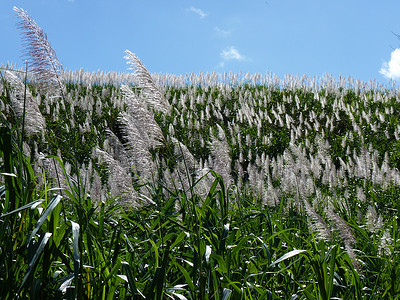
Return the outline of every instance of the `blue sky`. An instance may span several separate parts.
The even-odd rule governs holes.
[[[64,68],[72,70],[82,68],[89,71],[128,71],[123,52],[128,49],[137,54],[149,71],[178,74],[215,72],[272,73],[282,77],[286,74],[314,76],[321,76],[326,73],[336,77],[340,75],[368,82],[372,79],[385,84],[391,78],[400,80],[400,45],[400,41],[392,32],[400,34],[400,0],[369,1],[361,0],[337,0],[333,1],[313,0],[158,0],[14,0],[0,0],[0,26],[2,33],[0,52],[0,63],[12,62],[22,67],[21,50],[21,36],[16,26],[17,19],[13,11],[14,6],[25,9],[46,33],[51,44]]]

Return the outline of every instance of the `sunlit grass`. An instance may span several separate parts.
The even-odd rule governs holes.
[[[370,299],[374,297],[394,298],[400,289],[394,275],[398,274],[396,240],[398,234],[397,219],[388,220],[384,218],[381,228],[374,230],[360,224],[354,211],[344,210],[339,202],[336,210],[346,221],[355,239],[352,244],[352,258],[339,232],[334,230],[332,239],[319,239],[302,205],[298,206],[299,193],[281,195],[276,206],[263,206],[254,190],[243,185],[241,189],[227,188],[219,174],[212,172],[202,179],[189,180],[186,190],[180,181],[168,187],[162,179],[147,186],[152,202],[133,209],[118,205],[118,199],[110,197],[102,202],[92,198],[85,189],[83,174],[71,175],[58,156],[52,161],[61,167],[58,175],[66,180],[64,189],[58,189],[57,179],[48,182],[45,173],[34,174],[30,160],[19,148],[19,129],[2,119],[2,171],[3,175],[1,229],[2,236],[1,259],[1,290],[3,298],[125,298],[222,299],[289,299],[293,297],[312,299],[329,299],[336,296],[345,299]],[[202,199],[196,192],[197,186],[211,178],[211,184]],[[44,182],[38,190],[34,186],[40,176]],[[323,203],[321,207],[313,206],[319,214],[324,207]],[[172,155],[170,165],[176,165]],[[185,180],[179,176],[173,180]],[[8,96],[3,89],[3,98]]]
[[[42,56],[33,58],[32,70],[0,69],[0,299],[345,299],[398,299],[400,292],[399,242],[400,134],[398,91],[384,87],[368,86],[359,82],[328,79],[322,82],[306,78],[288,77],[281,81],[271,77],[204,74],[182,78],[169,75],[150,75],[140,60],[130,51],[126,52],[133,75],[73,73],[64,73],[57,60],[53,69],[41,74],[56,57],[44,34],[23,10],[16,9],[22,19],[21,27],[34,35],[27,52],[42,47]]]

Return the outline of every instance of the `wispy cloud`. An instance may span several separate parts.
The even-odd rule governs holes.
[[[220,68],[224,67],[226,62],[233,61],[249,61],[249,59],[245,56],[239,52],[239,51],[236,47],[232,46],[229,47],[224,49],[220,52],[220,56],[222,59],[222,61],[218,64],[218,68]]]
[[[204,18],[209,15],[202,10],[198,8],[191,6],[193,7],[191,7],[188,9],[186,10],[188,11],[196,13],[202,20]]]
[[[392,79],[396,79],[400,78],[400,49],[398,48],[391,53],[391,58],[389,62],[384,62],[379,72],[381,74],[387,78]]]
[[[216,33],[220,36],[224,37],[225,38],[229,37],[231,35],[231,31],[224,30],[218,27],[215,27],[214,29]]]
[[[224,49],[220,54],[223,60],[227,61],[230,60],[236,60],[241,61],[245,60],[245,57],[241,54],[239,52],[234,46],[231,46],[231,47]]]

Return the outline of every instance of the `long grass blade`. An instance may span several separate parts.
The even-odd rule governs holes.
[[[122,266],[127,277],[129,286],[133,294],[135,295],[139,294],[135,282],[132,270],[130,266],[127,262],[121,262]]]
[[[224,289],[222,295],[221,300],[227,300],[229,299],[232,292],[232,290],[225,288]]]
[[[38,246],[30,262],[29,263],[28,270],[23,279],[20,287],[19,290],[20,291],[22,290],[24,286],[27,281],[33,274],[36,268],[36,264],[44,248],[47,244],[52,234],[47,232],[48,233],[45,233]]]
[[[80,262],[79,251],[79,234],[80,228],[79,224],[76,223],[72,221],[71,220],[73,239],[73,253],[75,269],[79,269]]]
[[[44,222],[53,210],[61,200],[63,198],[59,195],[55,195],[57,196],[54,196],[39,219],[34,229],[28,239],[28,245],[32,239],[38,231]]]
[[[1,185],[3,186],[0,186],[0,198],[4,196],[5,194],[6,189],[5,185]]]
[[[69,274],[60,279],[60,283],[57,289],[59,291],[62,293],[66,293],[67,289],[68,288],[70,287],[75,276],[73,275],[75,274]]]
[[[271,267],[272,267],[281,262],[295,256],[300,254],[306,252],[306,250],[301,250],[295,249],[297,250],[293,250],[285,254],[276,260],[271,263],[270,266]]]
[[[7,213],[0,215],[0,219],[14,214],[24,210],[28,208],[34,207],[46,200],[44,199],[38,199],[40,200],[36,200],[30,203],[20,207],[19,208]]]

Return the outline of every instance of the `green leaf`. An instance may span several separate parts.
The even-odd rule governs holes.
[[[124,261],[125,262],[121,262],[123,268],[127,277],[129,286],[133,294],[138,294],[138,292],[133,275],[132,269],[128,263]]]
[[[116,290],[118,285],[118,280],[119,282],[120,278],[117,274],[120,268],[121,264],[121,263],[120,259],[117,259],[113,267],[110,272],[109,277],[111,280],[107,295],[107,299],[110,300],[114,299]]]
[[[14,173],[0,173],[0,175],[13,177],[15,178],[19,177]]]
[[[172,295],[173,295],[180,300],[188,300],[188,298],[181,294],[180,294],[173,292],[172,291]]]
[[[192,279],[191,279],[189,274],[187,270],[180,264],[174,261],[173,264],[180,270],[186,281],[186,285],[187,283],[191,291],[194,291],[195,289],[195,285],[193,283]]]
[[[44,248],[48,242],[52,234],[47,232],[48,233],[45,233],[30,262],[29,263],[28,270],[24,277],[19,289],[19,291],[21,291],[25,284],[28,278],[29,278],[33,275],[36,268],[36,264]]]
[[[334,245],[329,249],[330,263],[330,272],[327,284],[328,286],[326,287],[328,298],[329,296],[329,299],[333,292],[334,284],[335,266],[336,261],[337,249],[336,245]]]
[[[80,228],[79,224],[75,223],[76,222],[71,221],[72,228],[73,242],[73,248],[74,268],[74,277],[76,281],[75,286],[77,287],[79,284],[80,263],[79,250],[79,232]]]
[[[99,227],[99,236],[102,237],[104,232],[104,221],[105,211],[104,213],[105,208],[105,204],[103,203],[102,202],[100,210]]]
[[[272,267],[281,262],[295,256],[304,252],[306,252],[306,250],[301,250],[295,249],[297,250],[293,250],[285,254],[273,262],[271,263],[269,267]]]
[[[74,251],[73,255],[75,263],[75,264],[79,265],[80,264],[79,251],[79,234],[80,228],[79,224],[76,223],[72,221],[71,220],[73,239],[73,251]]]
[[[232,290],[225,288],[224,289],[222,295],[221,300],[226,300],[230,298],[230,294],[232,293]]]
[[[156,268],[158,268],[159,264],[159,253],[158,248],[156,244],[153,240],[149,239],[148,241],[152,244],[152,249],[154,249],[155,265]]]
[[[226,274],[227,274],[227,268],[226,263],[223,257],[217,254],[213,253],[211,253],[211,258],[217,261],[218,262],[218,266],[223,273]]]
[[[177,237],[174,242],[173,244],[172,242],[171,249],[171,250],[177,245],[186,237],[186,233],[185,232],[181,232],[181,234],[177,236]]]
[[[38,231],[44,222],[50,214],[55,207],[60,201],[62,197],[59,195],[55,195],[57,196],[54,196],[46,208],[47,209],[43,212],[30,236],[28,239],[28,245],[34,236]]]
[[[207,245],[206,244],[205,259],[207,264],[209,264],[210,254],[211,256],[212,251],[211,246]]]
[[[36,206],[44,201],[44,199],[39,199],[20,207],[19,208],[7,213],[0,215],[0,218],[3,218],[10,215],[14,214],[31,207],[34,206]]]
[[[74,274],[71,274],[67,275],[62,278],[61,277],[60,283],[57,289],[61,292],[64,293],[65,293],[68,287],[70,287],[72,282],[74,278]]]
[[[5,185],[1,185],[3,186],[0,186],[0,198],[4,196],[5,195],[5,191],[6,189]]]

